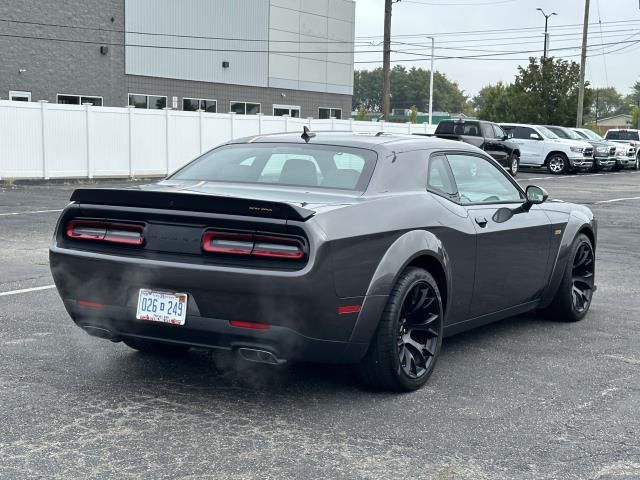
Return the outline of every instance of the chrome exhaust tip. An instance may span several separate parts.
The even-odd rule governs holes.
[[[286,360],[277,358],[274,354],[269,351],[243,347],[238,349],[238,352],[243,359],[247,361],[258,363],[264,363],[274,365],[281,365],[287,362]]]
[[[90,335],[92,336],[109,340],[115,343],[121,341],[120,337],[116,336],[110,331],[106,329],[99,327],[87,325],[80,326]]]

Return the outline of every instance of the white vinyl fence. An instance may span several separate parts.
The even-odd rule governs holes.
[[[279,117],[177,111],[169,109],[160,110],[51,104],[44,102],[16,102],[0,100],[0,179],[25,179],[124,177],[135,177],[165,175],[177,169],[202,153],[231,139],[269,133],[302,131],[305,125],[313,131],[334,130],[362,132],[432,133],[436,128],[425,124],[404,124],[330,119],[326,120]]]

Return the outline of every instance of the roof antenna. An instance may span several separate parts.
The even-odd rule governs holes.
[[[308,143],[310,139],[316,136],[316,133],[311,132],[307,126],[304,126],[303,129],[303,133],[301,136],[302,139],[307,143]]]

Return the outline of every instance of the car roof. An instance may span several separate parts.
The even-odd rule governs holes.
[[[417,134],[417,135],[386,133],[320,131],[308,132],[316,135],[309,139],[308,144],[329,145],[377,150],[380,148],[410,150],[467,150],[472,151],[476,148],[462,142],[443,139],[435,137]],[[290,132],[246,137],[232,140],[227,144],[274,143],[293,143],[302,144],[306,143],[302,136],[302,132]]]
[[[540,125],[530,124],[525,124],[515,123],[503,122],[498,125],[504,126],[503,125],[509,126],[520,127],[526,127],[535,128],[539,126]]]
[[[640,130],[639,129],[627,128],[611,128],[606,131],[627,131],[640,132]]]

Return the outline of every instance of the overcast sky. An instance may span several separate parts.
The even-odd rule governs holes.
[[[536,8],[541,7],[547,14],[555,12],[559,15],[549,17],[550,45],[550,55],[570,57],[579,63],[585,0],[402,0],[393,6],[392,29],[392,41],[404,43],[392,44],[392,50],[402,50],[407,53],[392,52],[392,60],[416,59],[418,61],[391,63],[429,68],[429,58],[422,60],[420,55],[430,55],[430,40],[424,37],[407,37],[415,34],[426,35],[433,34],[436,38],[436,52],[435,69],[447,75],[449,79],[457,82],[467,95],[473,96],[485,85],[500,81],[511,82],[516,74],[518,65],[526,65],[528,56],[541,56],[543,47],[544,17]],[[591,0],[589,23],[589,56],[587,62],[586,79],[595,87],[613,86],[626,95],[635,81],[640,80],[640,11],[639,0]],[[356,0],[356,50],[381,50],[384,12],[384,0]],[[382,53],[361,53],[355,55],[355,61],[373,61],[374,63],[355,64],[356,69],[381,67]],[[464,59],[438,59],[437,56],[475,56],[488,54],[488,60]],[[508,55],[495,55],[504,51],[525,52]],[[493,32],[462,33],[480,30]]]

